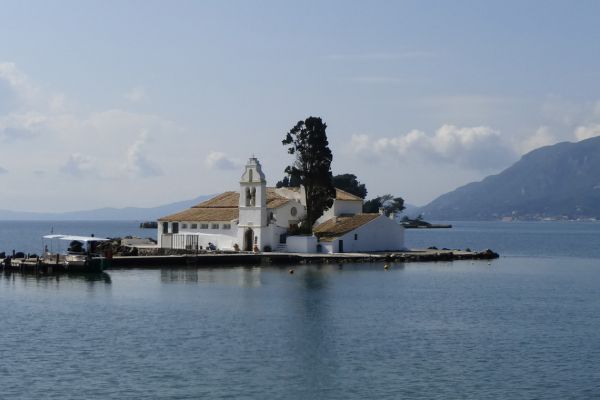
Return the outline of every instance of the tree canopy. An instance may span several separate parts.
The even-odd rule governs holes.
[[[298,177],[296,176],[292,177],[288,176],[285,176],[284,178],[276,183],[276,187],[278,188],[285,187],[297,187],[301,185],[298,181]]]
[[[390,194],[384,194],[386,195],[379,196],[373,199],[366,201],[363,205],[363,212],[368,213],[378,213],[380,208],[383,208],[384,213],[388,216],[392,213],[399,212],[404,210],[404,200],[400,197],[395,197]]]
[[[355,195],[363,199],[367,196],[367,190],[366,186],[358,181],[356,175],[346,173],[348,174],[340,174],[333,177],[333,181],[334,187]]]
[[[331,164],[333,156],[328,144],[326,132],[326,125],[320,118],[310,116],[305,121],[300,121],[286,134],[282,144],[287,147],[288,153],[295,156],[294,162],[285,168],[285,172],[289,177],[287,183],[289,187],[292,181],[304,186],[306,199],[306,222],[305,231],[310,231],[314,223],[326,209],[332,206],[335,195],[335,190],[332,179]]]

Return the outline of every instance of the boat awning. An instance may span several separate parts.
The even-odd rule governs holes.
[[[42,236],[46,239],[56,239],[68,241],[78,241],[82,242],[99,241],[107,241],[111,239],[91,236],[62,235],[58,234],[50,234],[52,235],[48,235]]]

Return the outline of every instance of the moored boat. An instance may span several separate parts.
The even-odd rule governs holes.
[[[91,236],[85,236],[52,234],[50,235],[45,235],[44,238],[52,241],[57,240],[69,242],[69,247],[65,253],[48,251],[48,246],[45,246],[44,255],[41,262],[45,265],[59,265],[63,267],[65,272],[74,273],[101,272],[111,260],[95,252],[97,242],[107,241],[110,239]]]

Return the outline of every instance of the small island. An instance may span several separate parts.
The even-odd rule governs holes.
[[[431,229],[448,228],[452,228],[452,224],[433,224],[428,222],[423,219],[422,215],[419,215],[416,219],[411,219],[407,216],[404,216],[401,220],[400,224],[405,228],[410,229],[418,228],[423,229]]]

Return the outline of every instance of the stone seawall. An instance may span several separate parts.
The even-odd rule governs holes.
[[[428,262],[462,260],[491,260],[500,256],[491,250],[477,252],[458,250],[416,250],[399,252],[379,253],[349,253],[325,254],[275,253],[250,253],[236,252],[192,253],[182,254],[183,250],[147,249],[140,249],[138,256],[117,256],[112,259],[111,268],[128,268],[163,267],[187,265],[192,266],[249,265],[290,264],[331,263],[378,262],[392,262],[396,263],[413,262]]]

